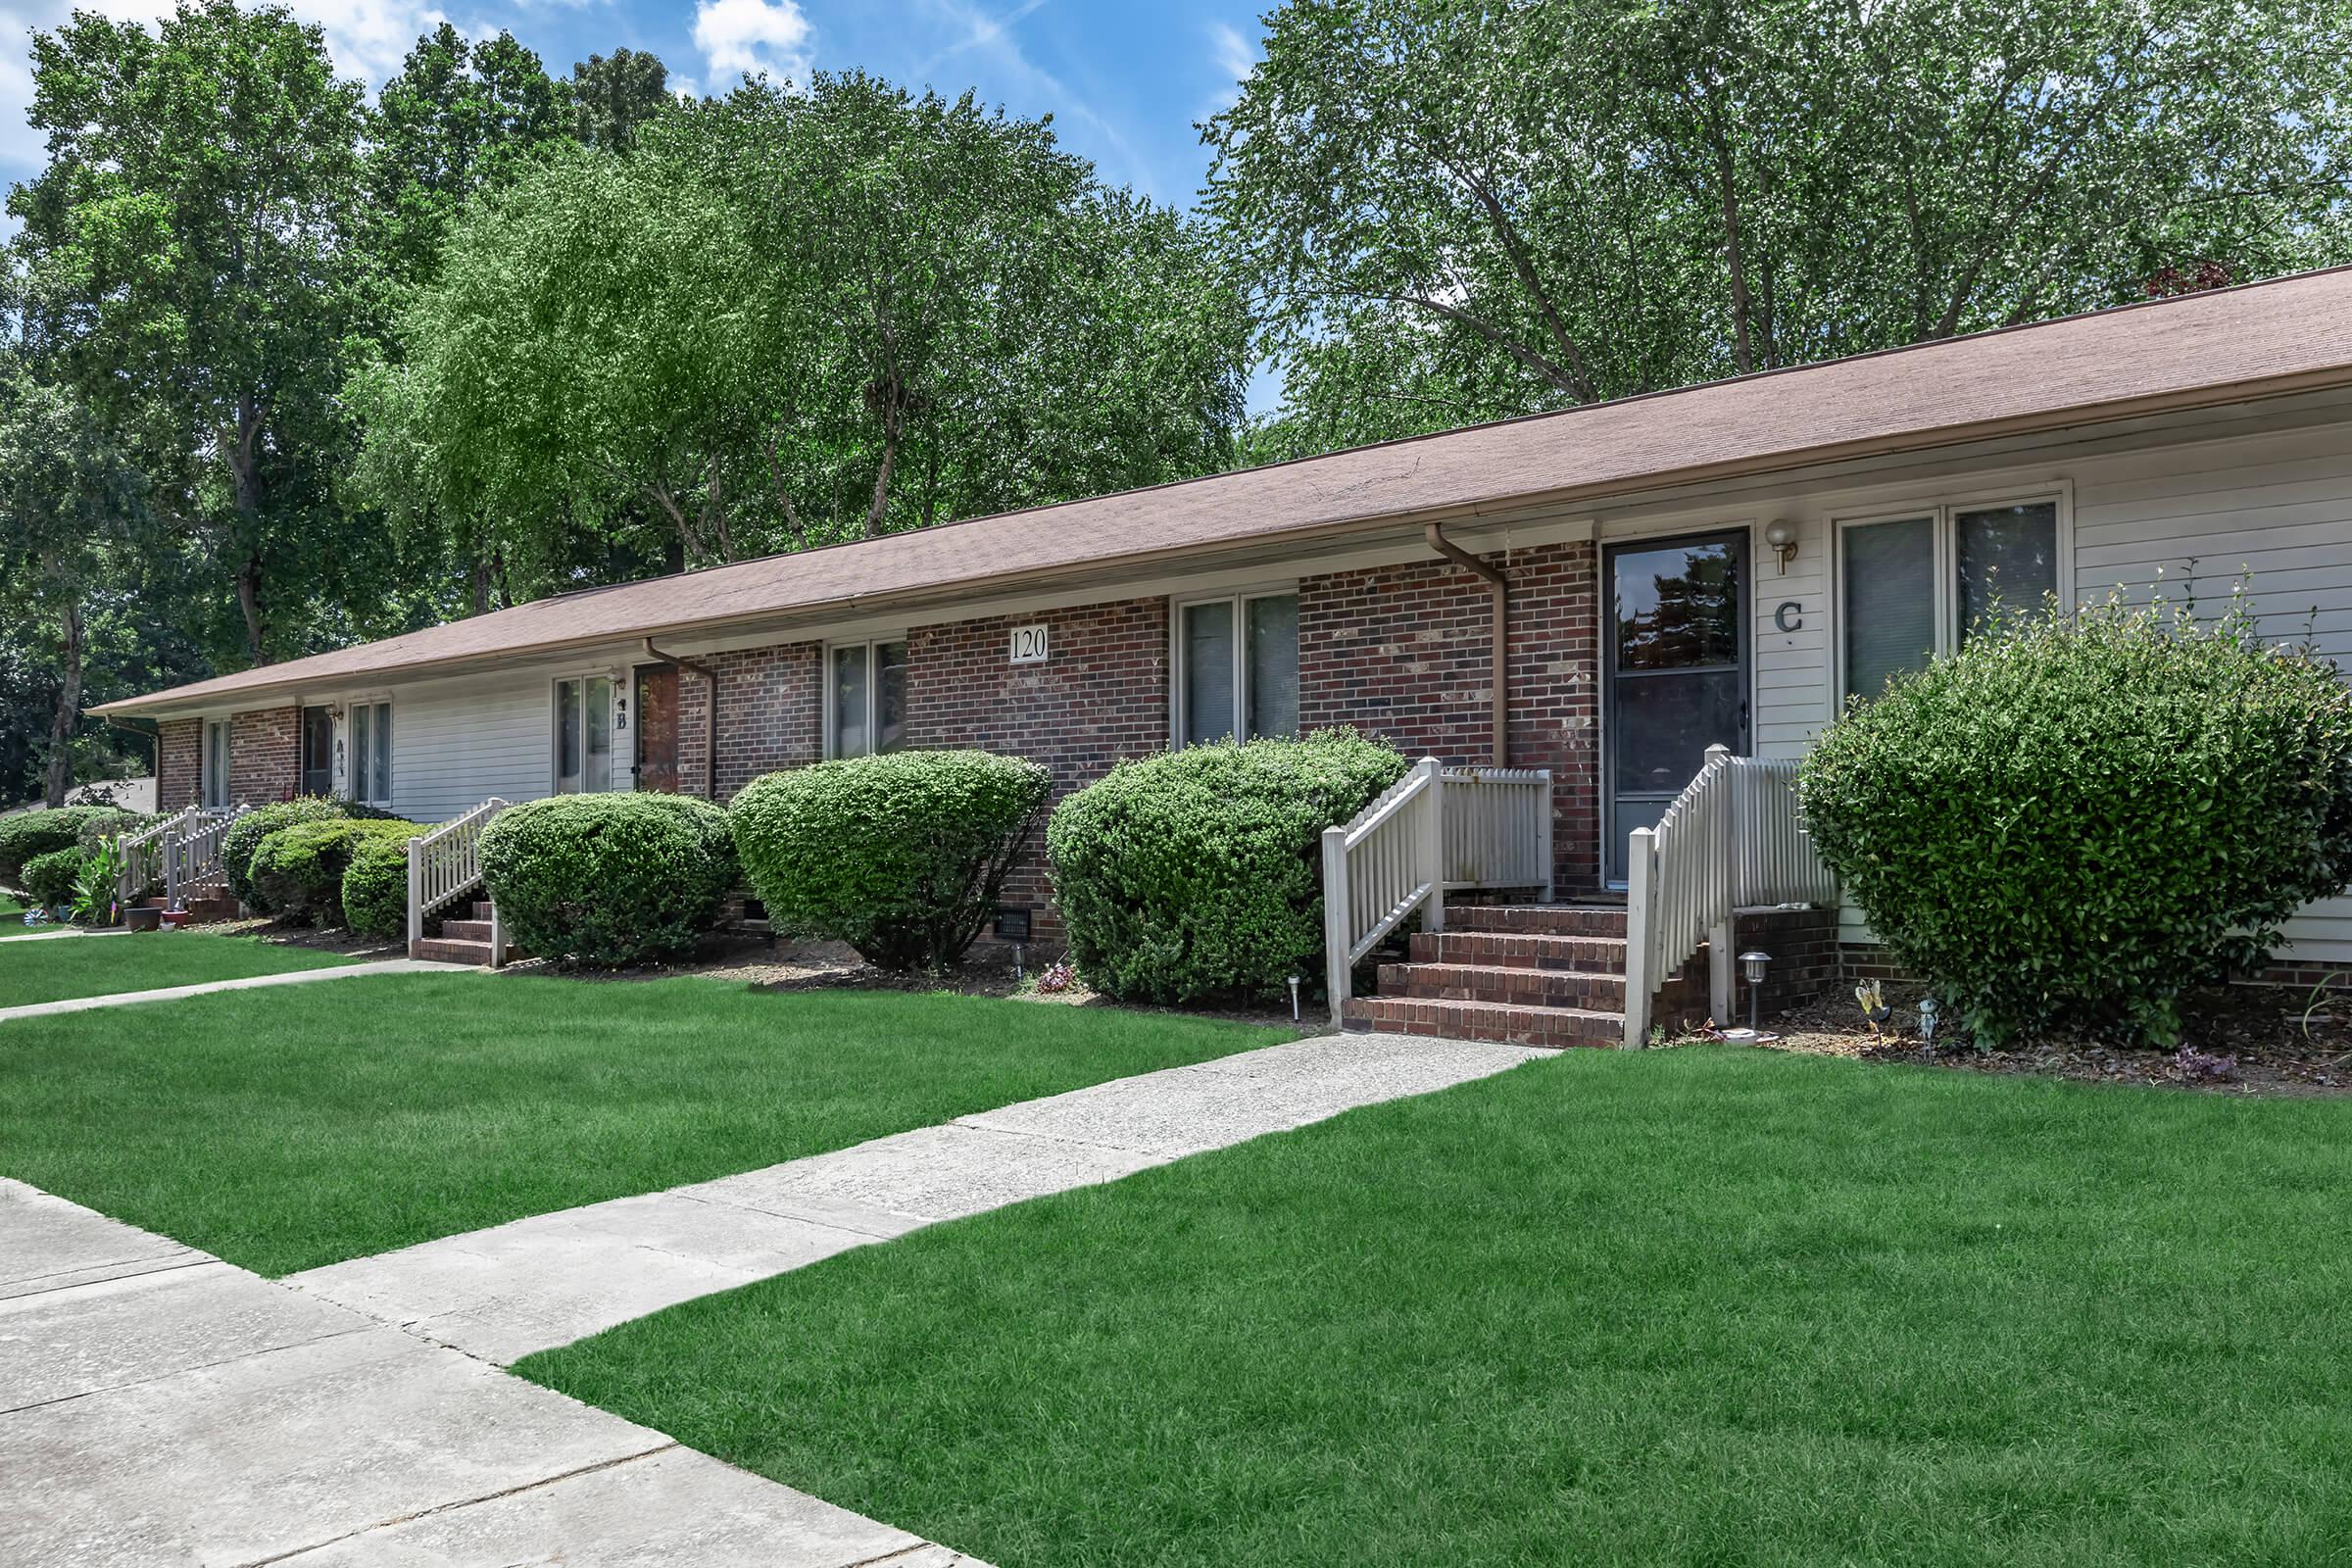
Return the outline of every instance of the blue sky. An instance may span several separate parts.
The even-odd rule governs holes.
[[[622,45],[652,50],[670,68],[673,84],[704,92],[723,90],[747,68],[782,76],[858,66],[909,85],[930,84],[949,94],[975,87],[984,100],[1021,116],[1051,115],[1066,147],[1094,160],[1104,176],[1168,202],[1190,204],[1207,164],[1193,124],[1229,102],[1258,38],[1257,7],[1250,0],[702,0],[686,4],[621,0],[290,0],[294,12],[322,25],[340,70],[373,83],[392,71],[416,35],[445,18],[471,35],[511,30],[561,75],[578,59]],[[54,27],[69,16],[74,0],[0,0],[0,179],[18,180],[37,168],[42,148],[23,123],[30,90],[26,42],[29,29]],[[84,8],[150,20],[168,10],[167,0],[81,0]]]

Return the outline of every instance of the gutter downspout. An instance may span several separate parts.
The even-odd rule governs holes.
[[[716,792],[716,713],[719,696],[719,682],[715,671],[710,665],[665,653],[657,648],[651,637],[642,639],[645,655],[656,661],[691,671],[703,679],[707,692],[705,726],[706,775],[706,799],[714,805],[718,804]]]
[[[1425,538],[1433,550],[1484,579],[1490,586],[1493,606],[1492,658],[1492,763],[1497,767],[1507,766],[1506,685],[1507,580],[1503,572],[1444,537],[1443,524],[1434,521],[1425,524]]]

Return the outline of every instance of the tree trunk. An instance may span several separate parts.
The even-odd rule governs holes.
[[[43,800],[50,808],[62,808],[72,781],[72,743],[78,725],[83,674],[83,625],[77,601],[69,601],[65,609],[62,647],[62,676],[52,726]]]
[[[1752,303],[1748,285],[1736,184],[1736,166],[1722,127],[1710,116],[1709,136],[1715,159],[1730,283],[1737,371],[1744,375],[1756,368],[1751,335]]]
[[[488,612],[490,606],[490,563],[486,558],[476,557],[469,565],[468,573],[469,591],[473,614],[477,616]]]
[[[264,649],[261,605],[260,511],[261,501],[254,452],[262,418],[260,404],[249,392],[238,398],[236,436],[228,448],[234,505],[238,520],[238,537],[246,552],[236,570],[234,584],[239,606],[245,621],[250,661],[256,667],[269,662]]]
[[[887,506],[889,489],[901,437],[902,424],[894,410],[885,416],[883,451],[864,530],[864,538],[871,539],[879,536]]]

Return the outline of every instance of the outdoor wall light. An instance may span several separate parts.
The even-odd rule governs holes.
[[[1780,572],[1785,575],[1797,551],[1796,531],[1793,524],[1786,519],[1776,518],[1767,524],[1764,533],[1765,541],[1773,548],[1779,561]]]
[[[1759,1019],[1760,989],[1765,979],[1771,956],[1763,951],[1752,949],[1740,955],[1739,959],[1749,988],[1750,1032],[1757,1030]]]

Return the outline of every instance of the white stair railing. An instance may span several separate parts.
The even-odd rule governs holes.
[[[247,808],[243,807],[201,809],[177,831],[166,836],[164,843],[163,869],[167,900],[171,907],[177,908],[187,897],[226,888],[227,879],[222,850],[226,830]]]
[[[1444,930],[1446,892],[1506,888],[1540,889],[1546,903],[1552,897],[1551,774],[1544,770],[1448,766],[1426,757],[1348,823],[1327,828],[1322,837],[1327,992],[1335,1023],[1350,994],[1352,967],[1417,910],[1425,931]]]
[[[120,858],[117,886],[118,903],[125,909],[151,886],[165,879],[164,855],[169,838],[181,832],[207,808],[191,805],[133,833],[119,834],[115,841]]]
[[[425,918],[481,886],[479,847],[482,830],[510,803],[493,797],[463,815],[408,842],[409,914],[408,935],[412,956],[422,940]],[[492,967],[504,966],[506,945],[503,924],[494,905],[492,914]]]
[[[1723,746],[1709,747],[1702,768],[1652,828],[1635,829],[1629,834],[1625,1045],[1636,1048],[1646,1043],[1653,996],[1703,945],[1708,948],[1710,1008],[1719,1022],[1734,1016],[1732,916],[1738,908],[1783,904],[1834,904],[1838,896],[1836,880],[1814,851],[1796,810],[1794,761],[1735,757]]]

